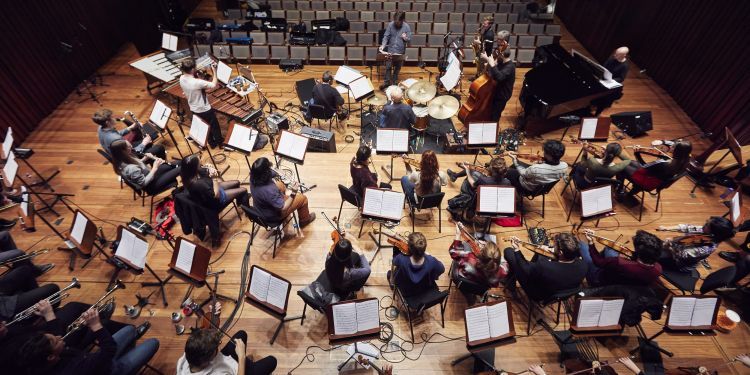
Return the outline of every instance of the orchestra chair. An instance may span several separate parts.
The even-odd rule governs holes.
[[[283,218],[279,221],[271,221],[263,218],[257,208],[241,205],[242,209],[253,223],[251,231],[251,237],[250,246],[252,244],[256,234],[262,228],[269,232],[272,232],[273,236],[273,245],[272,258],[275,258],[275,255],[277,248],[283,237],[284,228],[293,220],[296,228],[300,228],[296,216],[295,211],[285,218]]]
[[[332,126],[336,113],[326,109],[326,108],[321,105],[315,104],[309,104],[310,113],[313,120],[317,120],[317,127],[321,129],[321,120],[328,123],[329,127],[327,128],[330,133]],[[312,126],[312,120],[311,123]]]
[[[736,272],[736,266],[729,266],[724,268],[717,270],[711,273],[704,279],[702,284],[700,288],[700,294],[704,295],[721,288],[724,288],[730,285],[731,281],[735,278]]]
[[[343,185],[339,184],[338,187],[340,193],[341,201],[339,212],[337,218],[341,218],[344,201],[354,206],[359,210],[363,209],[362,208],[362,202],[360,197],[353,191],[349,188]],[[362,232],[362,228],[364,224],[364,219],[359,232],[358,238],[361,237]]]
[[[561,193],[561,197],[570,186],[573,200],[568,211],[566,221],[569,222],[573,210],[580,197],[581,188],[577,184],[575,176],[577,174],[584,174],[585,172],[584,168],[580,164],[576,163],[572,168],[567,181]],[[614,187],[612,191],[616,191],[616,188],[619,187],[620,182],[615,179],[603,178],[595,178],[593,184],[589,188],[597,187],[608,184],[610,184]]]
[[[693,269],[689,272],[682,272],[678,270],[674,270],[663,268],[662,275],[663,279],[675,287],[684,295],[694,293],[696,282],[701,278],[697,270]]]
[[[489,286],[480,284],[463,277],[458,274],[458,262],[453,259],[449,271],[449,281],[448,292],[450,292],[454,284],[457,289],[463,293],[477,296],[479,304],[487,302],[489,295]]]
[[[297,295],[302,299],[304,304],[303,309],[301,321],[302,326],[306,317],[306,312],[308,305],[312,309],[324,315],[325,315],[326,304],[316,299],[312,296],[304,292],[304,289],[302,289],[297,291]],[[316,280],[317,283],[322,286],[325,291],[332,294],[330,283],[327,278],[324,269],[319,275]]]
[[[660,203],[660,199],[661,191],[670,187],[676,182],[684,176],[685,176],[687,172],[684,172],[677,175],[670,179],[662,181],[661,185],[651,190],[647,190],[638,184],[634,181],[630,181],[629,188],[637,187],[642,190],[638,193],[640,202],[640,206],[638,220],[640,222],[642,218],[646,193],[653,197],[656,197],[656,201],[655,212],[658,212],[659,207]]]
[[[410,329],[412,342],[414,342],[413,319],[421,315],[425,310],[435,306],[439,306],[441,315],[441,326],[445,329],[445,319],[444,315],[449,294],[449,290],[440,291],[435,281],[426,278],[418,284],[412,283],[408,276],[401,276],[398,267],[393,273],[392,277],[394,289],[393,300],[400,302],[408,320]],[[425,290],[424,292],[412,295],[404,295],[403,291],[407,288]]]
[[[527,321],[527,335],[531,335],[531,332],[535,325],[536,321],[533,321],[534,311],[538,310],[543,313],[543,309],[556,304],[556,314],[555,323],[560,324],[560,314],[563,303],[574,297],[576,295],[581,291],[581,286],[575,288],[558,292],[544,300],[538,300],[533,298],[526,293],[527,303],[527,310],[528,314]]]
[[[442,213],[441,203],[445,195],[444,191],[439,193],[429,194],[422,196],[416,196],[416,202],[412,202],[410,198],[407,197],[406,201],[409,207],[412,224],[412,232],[416,231],[415,230],[416,213],[423,209],[429,209],[430,216],[432,216],[432,209],[437,207],[438,215],[438,221],[439,233],[441,233]]]
[[[112,164],[112,162],[111,158],[105,151],[101,149],[97,149],[97,151],[105,160],[111,164]],[[123,179],[118,175],[118,177],[120,184],[121,189],[123,189],[124,185]],[[135,201],[135,196],[134,199]]]
[[[212,247],[218,246],[221,235],[221,229],[222,219],[232,210],[225,210],[227,207],[232,206],[241,222],[241,217],[240,212],[234,200],[228,202],[218,209],[200,204],[191,197],[187,189],[181,188],[174,191],[172,195],[174,199],[175,207],[175,214],[180,221],[183,233],[187,235],[194,234],[204,242],[206,238],[206,233],[205,228],[208,227]],[[199,222],[194,221],[199,220]]]
[[[559,181],[560,180],[556,180],[556,181],[543,185],[539,187],[533,191],[527,191],[524,189],[516,189],[521,196],[520,202],[521,208],[521,213],[524,214],[524,198],[530,201],[534,200],[534,198],[541,196],[542,198],[542,206],[541,215],[543,219],[545,217],[546,195],[550,192]]]

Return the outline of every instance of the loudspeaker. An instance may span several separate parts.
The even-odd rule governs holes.
[[[295,86],[296,91],[301,104],[301,105],[306,107],[312,98],[312,92],[314,87],[316,83],[314,78],[310,78],[304,80],[296,81]]]
[[[652,120],[652,116],[650,111],[635,111],[633,112],[621,112],[610,116],[612,122],[625,133],[631,137],[635,137],[643,135],[648,131],[653,129]]]
[[[336,153],[336,145],[334,133],[319,129],[303,126],[301,130],[300,134],[310,138],[308,145],[307,151],[312,152],[325,152]]]

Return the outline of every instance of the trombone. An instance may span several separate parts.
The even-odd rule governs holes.
[[[71,284],[51,295],[45,299],[51,304],[55,304],[61,301],[69,296],[69,293],[66,293],[67,290],[74,288],[80,289],[80,283],[77,278],[73,277]],[[10,326],[21,321],[26,319],[32,316],[36,311],[35,305],[28,308],[20,312],[15,315],[13,320],[7,323],[6,322],[6,326]]]
[[[114,297],[109,298],[116,290],[121,289],[125,289],[125,285],[118,279],[113,287],[106,292],[103,296],[92,305],[85,311],[89,311],[95,309],[100,313],[109,303],[114,301]],[[76,331],[80,329],[86,325],[86,321],[81,316],[72,323],[67,327],[67,332],[62,338],[63,340],[71,334]]]
[[[46,248],[44,249],[38,250],[25,254],[0,262],[0,266],[10,266],[15,263],[27,260],[31,260],[37,256],[48,253],[51,249]]]

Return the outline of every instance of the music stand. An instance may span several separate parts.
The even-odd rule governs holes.
[[[1,147],[2,151],[0,155],[2,155],[2,159],[9,159],[12,152],[15,157],[15,159],[23,161],[40,180],[31,184],[27,184],[28,187],[32,187],[41,186],[48,189],[53,192],[55,191],[49,183],[52,179],[60,173],[59,169],[55,170],[49,177],[45,177],[36,169],[33,166],[28,160],[34,153],[32,149],[13,149],[14,139],[12,135],[12,128],[8,127],[4,140]],[[57,199],[51,204],[53,206],[59,200]]]
[[[374,94],[374,87],[370,79],[363,75],[360,76],[360,77],[350,82],[347,86],[350,90],[351,96],[354,100],[360,104],[360,114],[362,121],[364,120],[364,100],[373,96]],[[360,134],[360,142],[365,129],[365,124],[362,122],[360,125],[361,129]],[[376,121],[375,128],[378,127]]]
[[[365,191],[361,215],[363,222],[368,221],[379,224],[378,238],[376,239],[372,232],[367,233],[375,244],[376,248],[375,253],[370,261],[371,264],[382,248],[389,247],[390,245],[382,243],[382,229],[383,225],[390,227],[396,227],[400,222],[404,205],[405,193],[385,189],[373,188],[366,188]],[[384,207],[386,200],[388,204]]]
[[[110,280],[108,288],[112,286],[117,279],[120,271],[125,270],[137,275],[144,274],[144,269],[149,271],[157,280],[162,281],[148,264],[146,258],[150,249],[150,245],[144,237],[121,224],[117,229],[117,240],[118,245],[111,256],[108,260],[115,268]]]
[[[287,280],[257,265],[251,266],[250,285],[245,295],[245,301],[251,305],[279,320],[279,322],[270,341],[272,346],[285,322],[303,319],[303,315],[291,317],[287,317],[288,300],[291,287],[291,283]],[[275,293],[269,302],[269,295],[272,291],[272,286]],[[256,295],[255,293],[267,295],[265,297]]]
[[[474,305],[466,309],[464,313],[466,338],[466,347],[469,353],[451,361],[451,366],[454,366],[461,362],[472,357],[497,373],[502,371],[495,368],[494,364],[484,358],[489,356],[481,355],[489,351],[493,354],[495,347],[511,344],[516,342],[514,324],[512,314],[512,308],[510,302],[503,299],[500,299],[495,301]],[[482,326],[482,330],[487,329],[487,338],[472,338],[472,333],[476,334],[475,327]],[[491,321],[492,318],[501,319],[493,325]],[[493,337],[492,333],[492,329],[499,330]],[[507,331],[504,331],[504,325],[507,325]],[[489,316],[491,312],[494,316]],[[495,358],[492,354],[491,358]]]
[[[609,184],[601,186],[584,189],[580,191],[581,215],[580,222],[577,227],[578,230],[585,221],[596,220],[595,228],[597,227],[601,219],[607,217],[615,215],[614,206],[612,199],[612,185]]]
[[[229,149],[234,150],[242,154],[245,158],[248,169],[252,168],[251,164],[249,161],[249,157],[259,134],[258,131],[249,126],[237,123],[231,123],[224,144],[225,149]],[[247,178],[249,179],[249,173]]]
[[[156,129],[160,133],[166,131],[179,154],[181,158],[185,157],[182,153],[172,131],[168,125],[172,113],[172,109],[164,103],[157,99],[154,104],[153,108],[146,125],[150,125]]]
[[[721,298],[717,296],[691,295],[693,296],[670,296],[670,299],[667,303],[667,321],[657,333],[649,337],[645,333],[643,328],[639,323],[636,327],[639,335],[643,340],[638,346],[630,351],[631,354],[638,352],[644,345],[650,345],[670,357],[673,357],[673,353],[659,346],[654,345],[653,340],[665,333],[672,335],[685,336],[716,336],[715,331],[718,327],[716,323],[717,317],[721,303]],[[683,324],[689,320],[684,319],[688,313],[691,317],[688,325]],[[696,311],[699,311],[699,317],[695,316]],[[677,302],[678,306],[674,306]]]
[[[732,154],[738,166],[742,166],[742,150],[741,146],[728,127],[725,130],[725,142],[727,145],[727,150],[724,154],[707,172],[703,173],[698,177],[693,178],[695,183],[693,188],[690,193],[693,195],[698,186],[713,187],[710,181],[715,175],[711,174],[729,154]],[[728,172],[728,170],[716,171],[716,175]],[[730,170],[734,168],[726,168]]]
[[[278,157],[277,162],[277,169],[283,159],[293,163],[301,193],[311,190],[302,183],[298,169],[298,164],[303,166],[310,138],[305,136],[290,132],[286,130],[282,130],[279,137],[279,140],[274,151],[274,156]]]
[[[475,151],[475,157],[473,163],[476,164],[480,151],[481,150],[487,147],[493,147],[499,144],[498,139],[498,123],[488,122],[470,122],[467,126],[467,149],[471,149]]]
[[[353,358],[358,354],[368,354],[359,352],[357,348],[357,343],[362,341],[373,340],[379,338],[380,332],[379,306],[377,298],[367,298],[361,299],[349,300],[331,304],[326,307],[326,314],[328,325],[328,331],[329,345],[333,345],[354,344],[354,351],[345,361],[338,366],[339,371]],[[353,333],[336,333],[337,326],[336,322],[347,317],[349,321],[353,320],[355,325]],[[367,316],[360,316],[360,312],[365,313]],[[373,321],[377,317],[377,324]],[[360,323],[364,324],[360,328]]]
[[[71,225],[68,236],[64,240],[67,247],[57,247],[61,251],[69,251],[69,270],[74,270],[76,258],[80,257],[86,260],[81,268],[85,268],[88,264],[96,255],[93,253],[94,247],[108,258],[110,257],[103,250],[97,241],[97,228],[91,219],[87,217],[84,213],[79,210],[74,210],[74,219]]]
[[[381,169],[385,172],[388,177],[390,182],[394,180],[393,175],[393,161],[396,156],[403,154],[408,153],[409,149],[409,132],[407,129],[393,128],[378,128],[376,131],[376,139],[375,148],[376,154],[381,155],[381,154],[390,155],[390,170],[386,170],[385,166],[381,166]]]
[[[198,287],[207,286],[210,291],[211,289],[210,283],[206,282],[208,266],[211,256],[211,251],[198,243],[194,243],[182,237],[178,237],[173,247],[172,257],[168,266],[167,277],[163,279],[157,278],[158,282],[141,282],[142,287],[158,287],[161,292],[164,306],[168,306],[164,287],[174,276],[189,285],[183,300],[187,299],[194,287]]]
[[[186,141],[191,140],[197,144],[200,150],[206,150],[213,165],[221,178],[229,168],[228,164],[224,170],[219,169],[211,152],[209,147],[206,145],[209,131],[210,131],[210,127],[200,116],[193,114],[189,135],[186,137]],[[188,143],[191,153],[193,152]]]
[[[739,226],[743,222],[745,217],[742,208],[742,194],[739,190],[732,193],[731,198],[724,203],[728,203],[729,209],[727,213],[722,216],[724,217],[728,217],[735,227]]]
[[[484,234],[489,234],[492,224],[496,218],[507,218],[515,216],[516,206],[516,190],[513,186],[495,185],[480,185],[477,191],[476,216],[485,218],[487,222],[484,229]],[[506,202],[510,198],[510,203]]]
[[[347,98],[347,103],[349,112],[351,113],[351,100],[348,99],[355,97],[350,87],[351,83],[356,79],[357,79],[363,75],[357,70],[346,65],[343,65],[338,68],[334,77],[335,81],[343,86],[347,89],[347,94],[350,98]]]

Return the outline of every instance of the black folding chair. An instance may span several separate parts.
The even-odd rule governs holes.
[[[250,244],[252,245],[254,238],[261,227],[267,231],[272,231],[274,236],[272,258],[275,258],[276,249],[282,238],[283,230],[290,221],[294,220],[295,225],[299,227],[295,213],[293,212],[285,218],[283,218],[279,221],[270,221],[262,217],[261,213],[254,207],[250,207],[243,205],[241,207],[253,224],[251,231],[251,239]]]
[[[410,199],[405,199],[409,205],[410,209],[410,213],[412,224],[412,232],[416,231],[415,230],[416,212],[424,209],[428,209],[437,208],[439,219],[438,217],[438,221],[439,233],[441,233],[442,213],[441,205],[445,194],[446,193],[442,192],[431,194],[421,196],[417,196],[417,201],[414,205]]]

